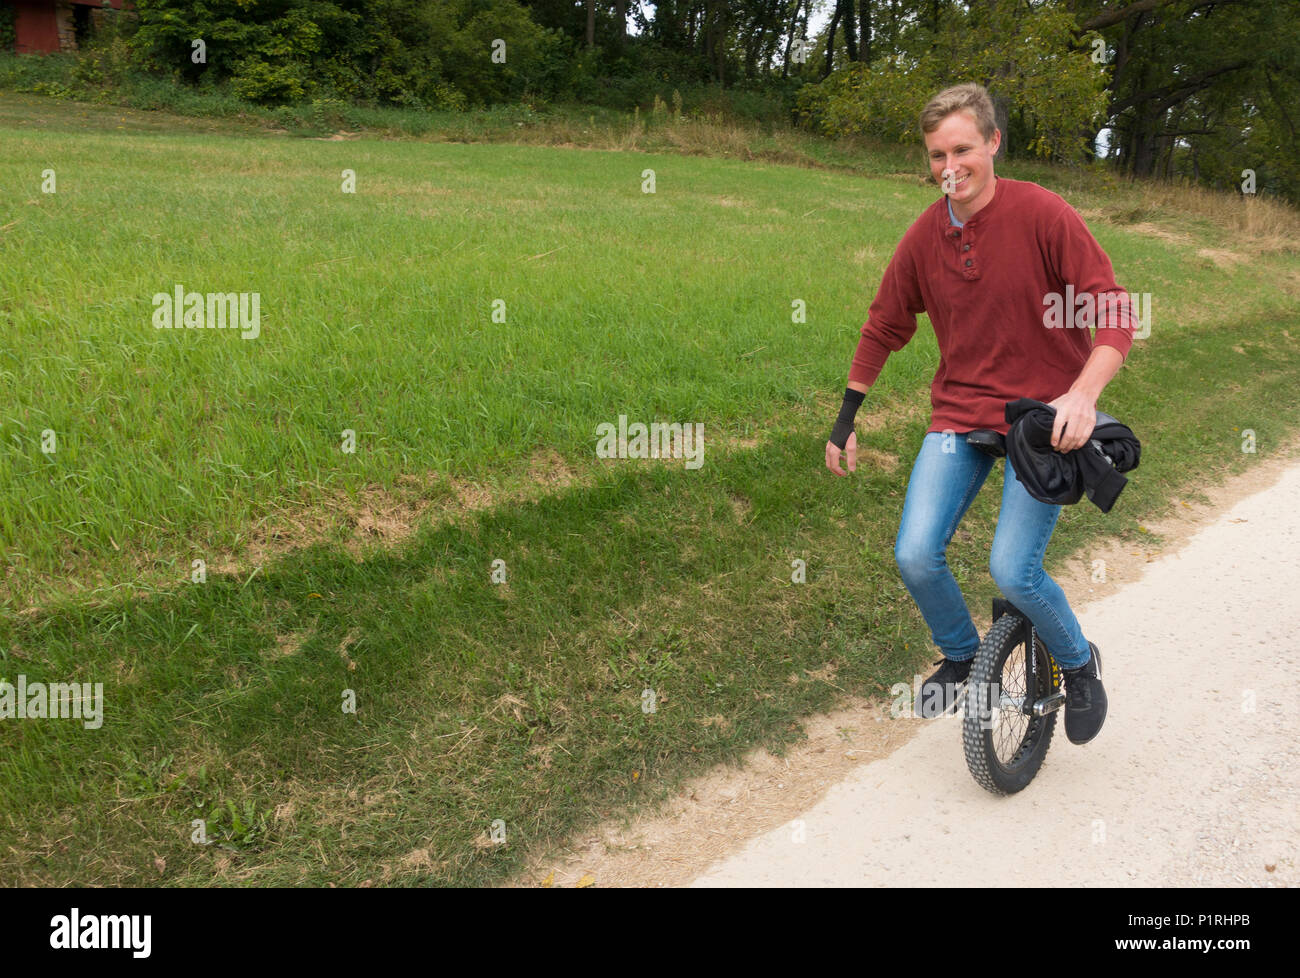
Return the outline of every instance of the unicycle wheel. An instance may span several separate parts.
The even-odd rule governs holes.
[[[996,619],[973,661],[966,691],[963,724],[963,747],[968,768],[975,781],[989,791],[1003,796],[1023,790],[1039,771],[1049,746],[1056,722],[1055,710],[1040,716],[1033,716],[1032,704],[1059,691],[1062,673],[1035,632],[1032,651],[1027,648],[1025,621],[1019,614],[1007,613]],[[1026,689],[1027,655],[1034,654],[1034,690]]]

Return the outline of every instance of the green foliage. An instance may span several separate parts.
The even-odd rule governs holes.
[[[558,32],[544,31],[532,21],[526,9],[513,0],[452,0],[434,7],[438,17],[439,54],[445,80],[465,95],[471,104],[484,105],[519,98],[530,86],[539,87],[548,72],[553,76],[570,53],[570,46]],[[504,61],[493,61],[494,50],[503,52]]]
[[[59,81],[49,81],[43,80],[35,83],[30,90],[36,94],[44,95],[52,98],[63,99],[72,99],[77,97],[78,92],[71,87]]]
[[[1115,69],[1113,96],[1121,108],[1113,121],[1112,156],[1123,171],[1142,176],[1185,177],[1217,188],[1239,190],[1246,168],[1255,171],[1256,192],[1279,194],[1295,200],[1300,173],[1300,69],[1300,37],[1294,26],[1300,15],[1300,0],[1271,0],[1267,3],[1206,5],[1176,4],[1105,32],[1111,46],[1124,45],[1125,56]]]
[[[242,850],[258,850],[266,842],[272,822],[271,813],[257,808],[255,802],[248,800],[241,806],[227,798],[222,805],[221,801],[212,806],[206,817],[206,834],[212,842],[223,843]]]
[[[1092,61],[1089,48],[1074,47],[1073,33],[1077,25],[1072,12],[1055,2],[1030,10],[1014,0],[995,0],[987,6],[973,9],[963,28],[945,32],[938,61],[964,65],[969,75],[985,84],[993,95],[1006,96],[1031,124],[1031,135],[1026,144],[1007,147],[1012,154],[1027,150],[1036,156],[1063,159],[1078,159],[1083,149],[1082,131],[1093,129],[1102,121],[1106,104],[1107,67]]]
[[[1074,17],[1067,9],[1049,3],[1031,9],[1012,0],[994,0],[967,12],[952,10],[937,33],[920,22],[900,38],[901,51],[872,64],[851,63],[819,84],[805,87],[799,94],[796,108],[801,119],[828,136],[860,134],[906,142],[920,138],[918,115],[930,97],[946,86],[977,80],[995,95],[1006,97],[1028,125],[1029,134],[1023,145],[1008,146],[1010,152],[1024,151],[1056,159],[1076,159],[1084,146],[1081,133],[1100,122],[1106,106],[1106,68],[1092,62],[1087,51],[1076,48],[1073,41]]]
[[[429,107],[444,110],[463,111],[468,107],[467,97],[453,86],[443,82],[437,82],[432,85],[430,90]]]
[[[247,0],[216,0],[203,6],[176,0],[139,0],[140,27],[135,46],[138,64],[147,70],[215,84],[229,83],[236,96],[265,105],[291,104],[325,98],[417,107],[458,108],[517,99],[529,91],[552,93],[574,81],[582,67],[561,33],[540,28],[516,0],[291,0],[276,5],[254,4]],[[206,60],[194,61],[194,39],[204,40]],[[505,62],[492,61],[493,44],[504,41]]]
[[[55,82],[66,85],[70,83],[77,59],[71,54],[52,54],[43,56],[17,55],[0,52],[0,89],[34,93],[38,84]]]
[[[0,52],[8,52],[13,51],[16,40],[15,24],[16,16],[16,8],[10,4],[2,4],[0,8]]]
[[[800,121],[831,137],[864,135],[910,143],[918,138],[917,119],[921,109],[938,88],[928,73],[907,64],[900,58],[871,67],[856,62],[830,76],[823,83],[802,87],[796,98],[796,113]]]
[[[340,76],[337,59],[346,53],[362,17],[328,0],[289,0],[288,4],[254,5],[247,0],[222,0],[206,5],[194,5],[176,0],[137,0],[140,22],[135,47],[138,63],[144,68],[195,81],[230,81],[235,95],[252,101],[270,104],[301,101],[317,94],[326,81]],[[201,50],[194,42],[203,41]]]
[[[72,73],[73,88],[94,97],[106,95],[107,91],[120,88],[125,82],[131,70],[132,55],[131,38],[134,33],[135,20],[105,6],[100,15],[99,25],[88,41],[81,44]]]

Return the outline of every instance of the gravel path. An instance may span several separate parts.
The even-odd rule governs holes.
[[[1142,578],[1077,610],[1084,633],[1101,649],[1110,713],[1098,738],[1083,747],[1067,742],[1062,714],[1047,759],[1033,784],[1017,795],[999,799],[977,786],[964,767],[958,718],[928,721],[916,735],[886,757],[854,769],[814,805],[710,867],[692,886],[1067,885],[1197,886],[1202,885],[1294,886],[1300,883],[1300,719],[1300,507],[1300,466],[1291,465],[1276,484],[1231,506],[1177,552],[1148,564]]]

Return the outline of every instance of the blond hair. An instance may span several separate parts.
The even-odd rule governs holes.
[[[966,83],[944,89],[932,98],[921,112],[919,119],[922,134],[934,132],[947,116],[958,111],[966,111],[971,114],[985,142],[991,141],[996,128],[993,102],[986,89],[977,83]]]

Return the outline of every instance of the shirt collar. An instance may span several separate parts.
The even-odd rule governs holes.
[[[999,178],[995,176],[994,195],[988,204],[973,216],[960,224],[955,223],[955,214],[952,208],[950,197],[945,193],[944,197],[949,218],[945,225],[946,228],[963,228],[979,223],[988,214],[992,212],[1001,199],[1005,196],[1003,185],[1007,178]]]
[[[987,205],[966,221],[964,226],[969,226],[981,221],[988,215],[992,213],[1004,195],[1004,188],[1005,178],[997,178],[995,174],[994,181],[994,195]]]
[[[949,218],[949,225],[955,227],[963,227],[965,222],[959,222],[956,218],[951,202],[951,198],[945,195],[945,199],[947,203],[947,207]]]

